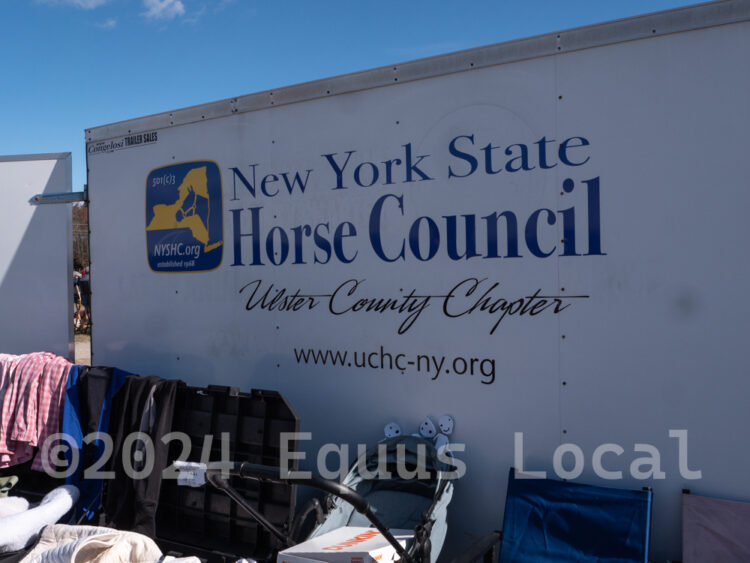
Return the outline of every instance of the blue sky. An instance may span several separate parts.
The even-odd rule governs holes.
[[[278,87],[403,61],[697,3],[686,0],[470,0],[460,2],[410,0],[291,0],[274,2],[247,0],[0,0],[0,155],[71,151],[73,155],[73,188],[79,191],[85,182],[84,128],[100,125]]]

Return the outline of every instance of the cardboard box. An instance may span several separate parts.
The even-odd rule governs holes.
[[[379,531],[374,528],[358,527],[342,527],[282,551],[278,554],[277,563],[384,563],[399,559],[396,551]],[[413,530],[391,530],[392,534],[404,548],[413,536]]]

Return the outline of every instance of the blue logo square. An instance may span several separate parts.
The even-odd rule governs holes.
[[[146,183],[146,235],[148,262],[151,269],[156,272],[193,272],[214,270],[221,264],[223,253],[223,210],[221,176],[217,164],[210,161],[195,161],[161,167],[149,172]]]

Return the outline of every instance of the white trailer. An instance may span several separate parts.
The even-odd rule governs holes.
[[[0,316],[0,352],[21,354],[43,350],[73,359],[73,280],[72,218],[70,206],[37,206],[48,201],[49,194],[56,193],[55,201],[66,200],[73,201],[71,153],[39,154],[0,156],[0,191],[3,203],[0,207]]]
[[[750,362],[748,358],[750,264],[747,257],[750,162],[746,155],[750,108],[750,2],[727,0],[480,48],[235,98],[86,130],[90,214],[94,362],[188,381],[280,390],[293,404],[310,439],[303,442],[305,468],[318,470],[319,449],[327,443],[354,445],[377,441],[390,420],[415,433],[423,417],[451,413],[457,422],[451,441],[465,444],[466,475],[457,484],[449,519],[449,554],[501,524],[509,466],[586,483],[655,489],[652,559],[680,558],[680,489],[750,502],[750,451],[747,441]],[[328,469],[340,463],[328,448]]]

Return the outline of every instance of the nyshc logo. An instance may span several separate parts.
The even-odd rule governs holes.
[[[223,249],[223,227],[221,175],[216,163],[208,161],[195,161],[160,167],[149,173],[146,183],[146,238],[149,265],[154,272],[189,272],[213,270],[221,264]]]

